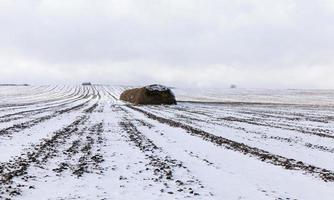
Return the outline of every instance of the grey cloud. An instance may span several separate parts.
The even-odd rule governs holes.
[[[150,81],[163,81],[169,83],[181,83],[185,80],[191,84],[201,82],[205,85],[227,84],[229,82],[236,82],[253,86],[269,85],[270,87],[291,85],[301,87],[323,87],[332,83],[322,74],[331,72],[330,66],[334,64],[332,54],[334,50],[334,28],[332,24],[334,17],[334,7],[330,1],[321,0],[315,1],[288,0],[278,1],[267,1],[253,0],[249,1],[195,0],[163,0],[159,1],[149,0],[134,1],[128,0],[97,1],[87,0],[58,1],[54,0],[42,0],[18,1],[3,0],[0,7],[0,21],[1,25],[0,40],[1,71],[17,79],[21,78],[15,69],[33,69],[39,72],[31,72],[31,77],[38,77],[51,72],[60,76],[50,78],[60,82],[62,76],[69,80],[74,77],[78,80],[88,78],[92,73],[101,80],[109,81],[105,74],[110,73],[117,76],[116,81],[127,79],[131,82]],[[283,73],[289,73],[288,69],[302,69],[310,72],[316,68],[320,71],[312,77],[290,77]],[[288,80],[262,80],[257,74],[262,73],[269,77],[275,76],[278,72]],[[154,69],[168,74],[148,74]],[[13,70],[3,70],[11,64]],[[64,73],[73,73],[72,77],[67,77]],[[206,75],[201,76],[201,71],[206,71]],[[297,76],[299,70],[292,70]],[[213,81],[211,77],[220,74]],[[322,82],[314,85],[314,80]],[[234,75],[227,77],[226,72]],[[246,71],[249,77],[243,77]]]

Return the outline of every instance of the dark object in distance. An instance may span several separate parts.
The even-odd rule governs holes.
[[[234,84],[233,84],[229,87],[232,89],[236,89],[238,87]]]
[[[28,84],[0,84],[0,86],[31,86]]]
[[[91,86],[92,85],[91,82],[83,82],[82,85],[85,86]]]
[[[170,105],[177,104],[175,98],[175,96],[171,90],[167,87],[161,85],[153,84],[155,85],[150,85],[145,87],[139,88],[130,89],[123,92],[120,97],[121,100],[126,101],[132,103],[136,105],[158,105],[165,104]]]

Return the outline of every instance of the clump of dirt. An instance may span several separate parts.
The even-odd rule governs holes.
[[[158,85],[150,85],[145,87],[139,88],[130,89],[123,92],[120,97],[121,100],[126,101],[132,103],[136,105],[157,105],[164,104],[171,105],[176,104],[175,96],[172,91],[168,88],[164,86]]]

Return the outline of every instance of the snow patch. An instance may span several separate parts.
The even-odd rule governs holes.
[[[168,87],[161,85],[157,84],[153,84],[153,85],[146,86],[145,88],[150,91],[162,91],[160,92],[164,91],[168,91],[169,89]]]

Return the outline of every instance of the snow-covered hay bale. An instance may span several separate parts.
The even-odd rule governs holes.
[[[156,105],[165,104],[169,105],[176,104],[175,96],[174,95],[172,91],[167,87],[160,85],[156,85],[156,84],[140,88],[130,89],[123,92],[120,97],[121,100],[126,101],[132,103],[136,105]]]

